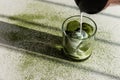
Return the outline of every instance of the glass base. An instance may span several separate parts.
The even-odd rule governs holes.
[[[92,50],[89,50],[83,53],[85,55],[80,55],[81,53],[78,54],[74,53],[68,53],[64,48],[63,51],[66,57],[67,57],[75,61],[83,61],[88,59],[92,54]]]

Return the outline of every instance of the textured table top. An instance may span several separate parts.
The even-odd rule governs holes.
[[[0,0],[0,80],[120,80],[120,6],[112,6],[106,9],[100,13],[94,15],[90,15],[86,14],[85,15],[93,19],[96,23],[98,28],[97,33],[95,38],[96,40],[96,45],[91,57],[87,60],[83,62],[75,62],[67,60],[61,53],[61,47],[62,39],[61,26],[64,20],[69,17],[74,15],[78,15],[79,11],[73,0]]]

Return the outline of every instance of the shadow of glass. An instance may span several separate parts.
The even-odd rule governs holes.
[[[37,52],[41,54],[49,55],[50,56],[60,58],[65,59],[61,52],[62,41],[62,37],[57,36],[50,34],[38,31],[32,30],[33,29],[28,29],[23,27],[11,24],[3,22],[0,22],[0,43],[6,44],[12,46],[19,48],[25,49],[30,51]]]

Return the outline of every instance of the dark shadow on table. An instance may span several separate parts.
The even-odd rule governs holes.
[[[25,28],[21,26],[16,26],[18,25],[11,24],[4,22],[0,22],[0,43],[12,46],[19,48],[20,48],[31,51],[46,55],[47,55],[59,58],[64,58],[62,54],[61,55],[61,50],[57,48],[57,46],[61,46],[62,44],[62,37],[57,36],[43,32],[37,31],[31,29]]]

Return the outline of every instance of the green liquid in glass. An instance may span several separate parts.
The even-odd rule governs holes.
[[[90,56],[92,52],[91,53],[92,49],[91,44],[91,40],[87,39],[88,38],[93,34],[93,28],[90,24],[86,23],[82,23],[82,33],[80,33],[80,23],[78,21],[74,20],[75,21],[70,21],[67,25],[67,30],[66,28],[65,32],[67,36],[63,35],[63,45],[65,54],[71,58],[77,60],[82,60],[88,58]]]

